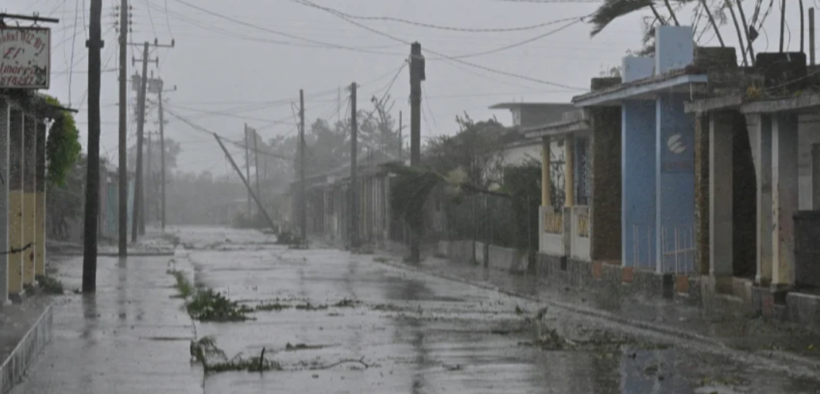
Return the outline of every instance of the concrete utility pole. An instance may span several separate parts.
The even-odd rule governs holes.
[[[307,204],[306,199],[306,175],[305,168],[306,164],[305,155],[305,124],[304,117],[305,113],[304,104],[304,94],[302,89],[300,89],[300,107],[299,114],[300,118],[299,137],[300,183],[300,200],[299,204],[300,210],[300,226],[301,242],[307,245],[307,217],[306,208]]]
[[[809,49],[810,53],[809,55],[810,61],[810,65],[815,66],[815,8],[811,7],[808,14],[809,20]]]
[[[148,89],[148,93],[157,94],[158,98],[158,116],[159,122],[160,148],[160,179],[161,207],[160,218],[162,231],[165,229],[166,219],[166,164],[165,159],[164,116],[163,101],[164,83],[161,78],[153,78],[149,80]],[[169,89],[170,92],[177,90],[175,85],[173,89]]]
[[[145,112],[146,106],[147,73],[149,42],[144,43],[142,62],[142,73],[138,95],[137,132],[135,188],[134,189],[132,232],[132,242],[136,242],[139,235],[144,234],[144,219],[142,209],[142,204],[144,203],[143,190],[143,159],[142,150],[144,134]]]
[[[357,107],[357,86],[355,82],[350,85],[351,95],[351,156],[350,179],[350,227],[349,232],[350,248],[354,249],[359,247],[359,238],[358,234],[359,228],[359,200],[357,172],[358,140]]]
[[[127,42],[128,20],[128,9],[127,0],[121,0],[120,10],[119,59],[119,116],[118,179],[118,253],[120,257],[127,257],[127,234],[128,210],[127,206],[128,192],[127,149],[127,72]]]
[[[99,186],[100,166],[99,157],[100,135],[100,98],[101,70],[101,49],[104,45],[101,35],[102,0],[91,0],[90,7],[89,39],[86,44],[89,50],[88,63],[88,118],[89,122],[87,156],[87,178],[85,198],[83,273],[82,288],[84,293],[94,293],[96,288],[97,248],[99,201]]]
[[[415,42],[411,44],[410,68],[411,102],[411,136],[410,140],[411,150],[411,166],[416,167],[420,166],[420,129],[421,113],[420,109],[422,92],[421,82],[425,79],[425,63],[424,58],[421,52],[421,43]],[[418,232],[411,229],[410,244],[410,261],[416,263],[420,261],[420,242]]]
[[[237,173],[249,192],[256,203],[259,209],[265,217],[272,231],[275,231],[275,227],[274,223],[262,205],[260,200],[252,190],[248,180],[244,176],[242,172],[222,142],[219,136],[214,133],[214,136],[223,151],[225,155],[229,160],[232,166]]]

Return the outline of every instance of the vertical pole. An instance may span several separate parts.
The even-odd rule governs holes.
[[[255,129],[251,129],[253,138],[254,157],[255,175],[255,184],[256,192],[257,196],[262,196],[260,195],[259,176],[259,165],[257,145],[257,134]],[[258,223],[258,214],[256,220]]]
[[[46,251],[45,244],[46,236],[45,232],[46,228],[46,200],[45,202],[46,190],[45,184],[46,176],[46,140],[47,126],[45,121],[40,121],[36,126],[36,148],[37,146],[35,171],[36,175],[35,213],[36,220],[35,225],[34,243],[35,247],[35,275],[45,275],[45,261]]]
[[[118,251],[119,257],[127,257],[128,218],[128,189],[129,185],[127,167],[127,77],[127,42],[128,20],[128,9],[127,0],[121,0],[120,8],[119,57],[119,122],[118,145]]]
[[[785,26],[786,4],[786,0],[782,0],[781,6],[781,10],[780,33],[780,39],[779,52],[782,53],[784,52]]]
[[[402,121],[403,123],[402,115],[402,111],[400,111],[399,114],[399,121],[398,140],[399,144],[398,145],[398,157],[400,161],[402,161],[403,139],[403,128]]]
[[[244,133],[245,159],[246,169],[245,167],[246,174],[245,172],[246,179],[250,180],[250,159],[249,150],[248,127],[246,123],[244,125]],[[251,194],[249,189],[247,196],[247,214],[246,218],[249,223],[252,215],[252,209]]]
[[[84,237],[84,249],[82,289],[84,293],[93,293],[96,289],[98,210],[99,212],[99,181],[100,109],[101,49],[103,45],[101,34],[101,24],[102,0],[90,0],[90,11],[89,38],[86,44],[89,50],[88,71],[88,118],[89,122],[87,156],[87,176],[85,199]]]
[[[349,233],[350,246],[352,250],[359,246],[359,194],[357,174],[358,139],[357,108],[357,86],[355,82],[350,85],[351,93],[351,156],[350,179],[350,220],[349,224],[350,228]]]
[[[300,111],[299,109],[300,123],[299,152],[300,166],[300,206],[300,225],[301,237],[300,241],[303,245],[307,246],[307,217],[306,186],[306,177],[305,136],[305,124],[304,117],[305,113],[304,104],[304,93],[302,89],[300,89]]]
[[[10,123],[10,113],[11,109],[8,102],[4,98],[0,97],[0,179],[4,180],[0,185],[0,251],[5,251],[10,249],[9,236],[9,147]],[[9,282],[9,264],[10,256],[6,254],[0,257],[0,305],[4,305],[8,302]]]
[[[147,83],[147,73],[148,51],[149,43],[145,41],[143,51],[143,59],[141,83],[138,96],[138,118],[135,178],[135,182],[132,219],[132,242],[136,242],[139,234],[144,234],[144,220],[142,211],[143,197],[143,157],[142,150],[144,135],[145,111],[145,107]]]
[[[36,190],[35,184],[36,170],[36,130],[38,121],[37,114],[33,114],[25,117],[24,131],[23,136],[24,140],[23,183],[23,245],[31,245],[31,249],[24,252],[23,259],[24,272],[23,279],[24,284],[34,284],[34,250],[37,246],[33,244],[34,238],[34,227],[36,207],[34,203]],[[99,221],[96,217],[94,221]]]
[[[551,179],[550,175],[551,165],[551,146],[550,137],[542,137],[542,195],[541,197],[542,201],[541,206],[547,207],[552,205],[551,198]]]
[[[810,65],[815,66],[815,60],[815,10],[812,6],[809,10],[809,49]]]
[[[421,82],[424,78],[424,60],[421,51],[421,43],[415,42],[411,44],[410,66],[411,104],[411,135],[410,142],[411,148],[411,166],[415,167],[420,166],[420,126],[421,114],[420,110],[422,93]],[[411,229],[410,261],[416,263],[420,262],[420,243],[418,229]]]
[[[575,163],[574,152],[574,135],[570,134],[565,138],[565,206],[570,207],[574,206],[574,189],[575,185],[574,178]]]
[[[152,164],[153,149],[152,148],[153,143],[152,136],[153,132],[148,131],[147,136],[148,134],[147,149],[147,155],[146,160],[147,160],[146,178],[148,187],[145,188],[146,194],[148,196],[145,200],[144,210],[150,223],[152,216],[153,197],[155,195],[154,191],[155,189]]]
[[[755,65],[755,55],[752,42],[749,37],[749,27],[746,20],[745,13],[742,6],[741,0],[737,0],[737,5],[739,13],[741,17],[741,22],[744,29],[744,33],[746,40],[746,49],[748,50],[750,59],[750,65],[753,66]]]
[[[161,186],[160,184],[161,192],[161,227],[164,232],[166,221],[166,171],[164,135],[164,114],[161,88],[158,94],[159,106],[159,120],[160,142],[160,159],[161,171],[160,178]]]
[[[801,53],[805,53],[804,49],[805,33],[805,18],[804,11],[803,0],[799,0],[800,22],[800,51]]]

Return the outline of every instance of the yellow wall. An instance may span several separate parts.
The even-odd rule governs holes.
[[[22,244],[23,246],[31,244],[31,247],[24,252],[22,257],[24,266],[23,277],[24,284],[33,284],[35,278],[34,257],[36,248],[35,241],[35,234],[36,194],[31,192],[23,192],[23,239]]]
[[[44,192],[38,192],[36,195],[36,217],[35,240],[36,249],[35,250],[35,275],[45,275],[45,259],[46,223],[45,219],[46,205],[46,197]]]
[[[9,243],[10,248],[18,249],[25,245],[23,242],[23,216],[22,212],[23,194],[21,190],[10,190],[8,199],[9,203],[9,221],[8,225]],[[22,293],[22,273],[23,269],[22,262],[22,257],[26,252],[20,253],[12,253],[8,255],[9,287],[9,293]]]

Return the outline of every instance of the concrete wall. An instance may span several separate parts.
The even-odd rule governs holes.
[[[656,262],[656,160],[656,110],[654,101],[643,101],[631,100],[623,103],[622,108],[622,256],[622,265],[629,267],[638,266],[649,269],[654,269]]]
[[[584,261],[590,261],[590,236],[582,236],[580,233],[579,218],[584,215],[589,217],[589,208],[585,206],[574,206],[571,210],[571,230],[569,235],[571,244],[570,251],[570,255],[572,258]]]
[[[820,209],[819,202],[814,202],[814,196],[819,192],[814,190],[815,178],[820,177],[820,174],[814,174],[812,169],[813,165],[812,157],[814,145],[820,145],[820,115],[812,114],[808,114],[799,116],[798,131],[798,176],[799,198],[799,210],[816,210]]]
[[[556,256],[562,256],[566,255],[565,241],[563,233],[547,233],[545,230],[545,225],[544,221],[546,212],[555,210],[553,207],[540,207],[539,212],[539,252]]]

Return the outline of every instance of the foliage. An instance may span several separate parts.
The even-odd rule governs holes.
[[[251,312],[252,310],[229,299],[222,294],[209,288],[205,288],[197,291],[186,305],[187,310],[192,319],[201,321],[224,322],[248,320],[247,313]]]
[[[398,176],[391,180],[390,203],[394,213],[398,215],[411,229],[421,234],[423,227],[423,208],[432,190],[439,184],[443,183],[443,178],[438,174],[431,171],[412,167],[407,167],[397,165],[388,167]]]
[[[179,297],[186,299],[194,295],[196,289],[193,285],[185,276],[181,271],[173,271],[171,272],[174,277],[176,281],[176,287],[179,292]]]
[[[504,126],[495,119],[476,122],[465,113],[463,117],[457,115],[456,120],[459,127],[458,133],[453,136],[438,136],[429,141],[424,152],[424,163],[438,173],[451,175],[456,173],[461,175],[458,183],[467,183],[485,189],[501,180],[503,164],[503,154],[499,148],[507,134]]]
[[[50,276],[42,275],[36,275],[35,278],[36,281],[40,287],[45,293],[50,294],[60,295],[64,294],[64,288],[62,282],[59,280]]]
[[[46,153],[48,161],[47,168],[47,179],[50,183],[55,184],[60,186],[64,185],[67,178],[73,167],[80,157],[81,151],[81,145],[79,139],[79,132],[76,126],[73,116],[67,112],[60,112],[54,120],[47,138],[46,145]],[[50,96],[46,96],[46,102],[53,106],[60,106],[59,100]]]
[[[539,211],[541,187],[541,166],[539,162],[531,161],[521,165],[505,167],[504,183],[502,189],[512,196],[511,204],[513,212],[515,246],[520,250],[530,250],[537,248],[538,242]]]
[[[265,348],[263,348],[258,357],[251,357],[247,358],[237,355],[229,360],[222,349],[217,348],[215,340],[211,337],[204,337],[196,341],[191,341],[190,350],[191,356],[201,363],[206,374],[215,372],[236,371],[261,372],[266,371],[281,371],[283,367],[277,362],[265,358]]]
[[[72,167],[67,175],[66,180],[62,185],[55,182],[47,182],[46,203],[47,234],[49,238],[56,239],[67,239],[69,235],[69,220],[73,218],[79,218],[82,216],[84,204],[85,168],[85,156],[81,155],[77,161]]]

